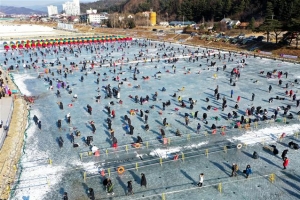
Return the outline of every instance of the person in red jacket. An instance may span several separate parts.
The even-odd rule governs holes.
[[[286,157],[284,157],[284,159],[283,166],[285,170],[286,168],[287,167],[289,163],[289,159]]]
[[[111,114],[112,118],[115,118],[115,110],[112,110]]]

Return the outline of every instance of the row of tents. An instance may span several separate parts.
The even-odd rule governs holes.
[[[42,48],[57,46],[66,45],[78,45],[96,43],[112,42],[121,41],[130,41],[133,39],[130,37],[128,37],[111,35],[109,36],[90,37],[86,37],[66,38],[46,39],[44,40],[36,40],[18,41],[14,42],[12,41],[8,42],[4,42],[3,45],[5,50],[14,49],[35,48],[37,47]]]

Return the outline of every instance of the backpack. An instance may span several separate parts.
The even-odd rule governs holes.
[[[237,172],[239,169],[238,165],[236,163],[235,168]]]

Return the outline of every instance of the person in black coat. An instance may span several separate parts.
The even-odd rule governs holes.
[[[128,181],[127,184],[128,184],[127,187],[128,191],[127,195],[133,195],[134,193],[133,192],[132,181]]]
[[[130,131],[130,135],[134,135],[133,134],[134,127],[131,125],[129,125]]]
[[[89,188],[88,191],[88,195],[91,200],[95,200],[95,197],[93,188]]]
[[[95,133],[96,129],[95,125],[93,124],[95,123],[91,123],[91,125],[93,133]]]
[[[41,121],[39,121],[38,123],[38,127],[41,131],[42,124],[41,126]]]
[[[63,199],[64,200],[68,200],[68,196],[67,192],[64,192]]]
[[[136,143],[141,143],[139,144],[143,143],[143,141],[141,137],[139,136],[137,136],[137,140]]]
[[[147,187],[147,183],[146,179],[145,174],[142,173],[141,176],[141,188],[143,186]]]
[[[58,120],[57,123],[58,128],[61,129],[61,120]]]
[[[282,153],[281,158],[282,156],[283,161],[286,156],[288,152],[288,149],[285,149]]]
[[[63,146],[63,144],[64,142],[61,136],[60,136],[58,140],[59,146],[61,149]]]

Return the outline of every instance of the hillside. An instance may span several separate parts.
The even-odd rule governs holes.
[[[283,0],[271,0],[267,1],[255,0],[111,0],[109,1],[99,1],[91,3],[82,4],[82,10],[92,8],[100,10],[98,11],[115,12],[123,12],[134,13],[148,11],[152,8],[156,12],[157,12],[160,19],[165,20],[180,20],[178,19],[192,20],[198,22],[202,21],[203,19],[207,21],[212,20],[218,21],[225,17],[230,17],[234,19],[238,19],[241,21],[250,21],[253,16],[257,20],[265,17],[266,13],[268,13],[268,9],[272,12],[276,19],[284,21],[294,18],[298,18],[299,16],[298,8],[300,7],[300,0],[294,0],[287,1]]]
[[[129,0],[99,0],[101,1],[97,1],[88,3],[82,3],[80,4],[80,8],[82,13],[91,8],[93,9],[97,9],[99,13],[100,12],[121,12],[122,6]]]
[[[32,14],[36,14],[40,15],[47,14],[46,12],[35,10],[23,7],[6,6],[0,6],[0,12],[5,13],[7,15],[18,14],[16,15],[23,14],[28,15]]]

